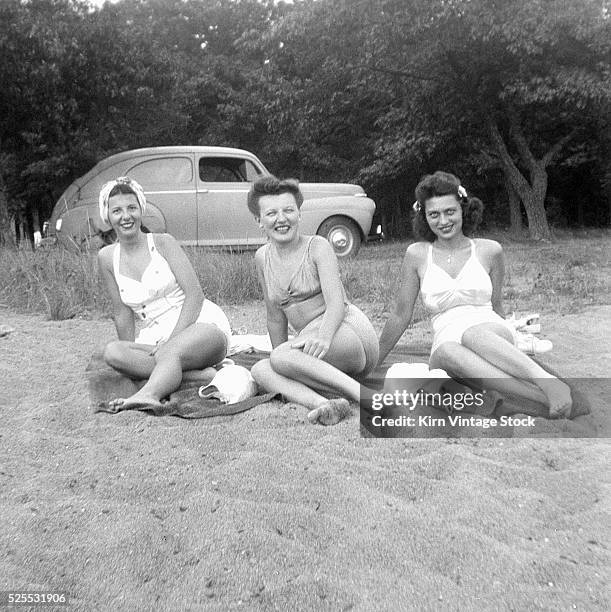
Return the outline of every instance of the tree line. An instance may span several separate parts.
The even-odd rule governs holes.
[[[550,239],[552,226],[604,226],[609,224],[611,205],[610,58],[611,32],[608,0],[302,0],[288,3],[271,0],[123,0],[96,8],[83,0],[1,0],[0,17],[0,227],[5,241],[13,219],[24,220],[31,231],[40,226],[67,185],[104,157],[129,148],[181,144],[232,146],[253,150],[275,174],[309,180],[360,182],[375,200],[387,235],[407,237],[414,186],[423,174],[442,168],[460,176],[468,189],[486,201],[488,226],[507,227],[519,235],[526,226],[532,239]]]

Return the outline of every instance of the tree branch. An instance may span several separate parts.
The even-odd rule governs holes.
[[[518,115],[513,107],[510,106],[505,109],[510,123],[510,134],[516,146],[519,155],[522,161],[528,168],[531,173],[534,170],[537,165],[537,161],[532,153],[524,135],[522,131]]]
[[[547,167],[556,157],[560,152],[565,145],[575,136],[578,131],[578,128],[574,128],[570,133],[566,135],[553,145],[551,149],[542,157],[541,162],[543,165],[543,167]]]
[[[493,119],[489,118],[486,123],[489,136],[498,154],[504,171],[507,177],[516,191],[520,196],[523,201],[527,194],[531,191],[531,187],[528,182],[516,166],[511,157],[503,139],[497,125]]]

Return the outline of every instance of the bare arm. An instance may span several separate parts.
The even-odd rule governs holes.
[[[382,363],[404,332],[411,321],[415,302],[419,292],[420,284],[418,273],[418,263],[419,259],[416,252],[417,245],[410,245],[407,250],[401,267],[399,292],[391,314],[384,327],[379,342],[380,346],[379,363]]]
[[[341,280],[337,258],[329,242],[322,237],[315,237],[311,242],[312,257],[317,269],[325,304],[325,310],[317,338],[310,340],[309,345],[304,346],[304,352],[316,357],[321,358],[326,354],[345,315],[345,306],[343,285]]]
[[[494,241],[490,241],[490,276],[492,284],[492,292],[491,301],[493,310],[502,317],[504,318],[505,314],[502,301],[502,293],[505,269],[503,249],[500,244]]]
[[[100,271],[108,292],[110,296],[112,305],[113,319],[119,340],[131,341],[135,341],[135,323],[133,311],[121,301],[120,294],[114,275],[112,264],[112,256],[113,250],[117,246],[111,245],[101,250],[98,254],[98,262]]]
[[[274,348],[288,340],[288,322],[286,316],[282,310],[272,303],[269,297],[264,277],[263,270],[264,253],[263,249],[259,249],[255,256],[255,260],[258,278],[264,297],[266,307],[267,321],[267,327],[271,342]]]
[[[157,234],[154,243],[168,263],[175,277],[178,284],[182,289],[185,295],[185,299],[178,320],[170,337],[174,336],[196,322],[202,308],[204,297],[202,289],[194,269],[189,259],[174,237],[169,234]]]

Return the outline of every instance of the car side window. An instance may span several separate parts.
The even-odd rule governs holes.
[[[157,185],[162,184],[169,187],[173,185],[179,186],[183,186],[191,184],[193,179],[193,169],[191,159],[186,157],[164,157],[145,161],[138,164],[129,170],[127,174],[141,184],[145,190],[152,185]]]
[[[254,164],[248,160],[224,157],[219,158],[215,157],[202,157],[199,161],[199,172],[200,180],[206,182],[252,182],[261,174]]]

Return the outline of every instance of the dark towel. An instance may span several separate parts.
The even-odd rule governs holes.
[[[216,400],[199,398],[197,394],[199,383],[191,381],[182,385],[162,407],[142,407],[159,416],[178,416],[184,418],[200,418],[236,414],[273,399],[277,394],[259,395],[235,404],[225,405]],[[89,380],[90,404],[94,411],[117,412],[108,408],[108,401],[120,397],[130,397],[145,381],[134,381],[122,375],[106,365],[100,354],[95,353],[86,368]],[[358,379],[360,383],[373,389],[381,389],[388,368],[394,363],[428,362],[431,347],[427,345],[397,345],[389,355],[384,363],[363,379]],[[534,403],[528,404],[523,400],[510,397],[502,397],[502,401],[494,403],[497,416],[505,415],[524,414],[536,417],[549,418],[549,412],[546,406]],[[572,388],[573,406],[569,419],[588,414],[592,411],[586,394],[589,389],[587,380],[579,381],[565,381]],[[251,369],[256,362],[269,356],[265,353],[252,352],[235,354],[231,358],[236,364]],[[557,372],[548,366],[544,366],[547,371],[560,378]],[[200,384],[208,384],[208,379]]]

